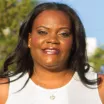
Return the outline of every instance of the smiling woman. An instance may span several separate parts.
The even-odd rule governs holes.
[[[39,67],[39,70],[41,70],[45,67],[45,69],[50,69],[48,70],[56,71],[63,70],[63,68],[66,68],[68,63],[67,62],[68,58],[70,54],[71,49],[73,41],[72,42],[73,38],[71,31],[70,33],[71,28],[71,24],[68,17],[64,12],[57,10],[46,10],[44,11],[38,15],[36,19],[34,20],[32,30],[29,35],[29,41],[28,45],[30,49],[32,57],[35,63],[35,68],[39,63],[41,66],[45,66],[40,69]],[[45,18],[46,17],[48,18]]]
[[[16,48],[6,60],[4,64],[4,68],[0,74],[0,104],[57,104],[100,104],[104,103],[104,97],[103,90],[104,92],[103,81],[103,76],[98,77],[96,73],[90,71],[90,66],[87,61],[86,50],[85,35],[84,28],[78,16],[74,10],[68,6],[64,4],[55,3],[43,3],[35,7],[29,15],[29,17],[25,20],[20,29],[18,43]],[[16,64],[16,68],[13,72],[9,71],[8,67],[13,64]]]

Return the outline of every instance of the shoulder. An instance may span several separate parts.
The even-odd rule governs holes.
[[[6,101],[8,97],[8,94],[9,84],[0,84],[0,104],[5,104]],[[8,79],[4,78],[6,79],[0,79],[0,83],[4,83],[8,81]]]
[[[104,102],[104,75],[100,74],[99,73],[98,78],[101,78],[101,82],[98,87],[100,97],[102,101],[103,104]]]
[[[22,73],[20,73],[16,75],[8,78],[0,78],[0,104],[5,104],[6,101],[8,97],[8,94],[9,94],[9,90],[11,88],[13,92],[15,92],[18,91],[19,89],[21,89],[21,85],[23,87],[24,84],[24,85],[27,79],[28,79],[28,75],[27,74],[22,76],[22,77],[20,77]],[[8,82],[9,80],[14,82],[10,82],[11,84],[8,83],[6,84],[2,84],[2,83]],[[23,76],[24,76],[24,77]],[[20,77],[20,78],[19,77]]]

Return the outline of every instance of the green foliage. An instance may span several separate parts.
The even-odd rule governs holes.
[[[91,64],[92,62],[96,72],[99,72],[102,65],[104,65],[104,49],[102,48],[97,48],[94,55],[89,58],[89,62],[90,60]]]
[[[33,1],[35,2],[31,2],[31,0],[0,0],[0,69],[1,67],[2,66],[5,59],[10,52],[11,54],[11,52],[14,48],[16,45],[19,29],[22,22],[27,15],[35,5],[36,4],[36,0]]]

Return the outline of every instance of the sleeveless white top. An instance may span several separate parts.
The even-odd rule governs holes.
[[[20,92],[14,93],[19,90],[23,87],[23,86],[28,77],[28,74],[26,74],[21,78],[17,80],[14,82],[10,83],[9,90],[9,95],[6,104],[102,104],[102,103],[99,96],[98,90],[97,88],[93,89],[87,87],[82,84],[78,76],[77,71],[73,76],[71,80],[64,86],[60,88],[52,89],[46,89],[37,85],[36,85],[30,78],[28,83]],[[93,73],[91,73],[85,76],[90,77],[90,79],[97,78],[97,74]],[[11,78],[12,79],[15,77]]]

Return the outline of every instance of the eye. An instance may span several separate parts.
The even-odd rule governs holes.
[[[40,35],[44,35],[49,34],[47,32],[42,30],[38,30],[37,33]]]
[[[65,38],[70,36],[72,34],[69,32],[64,32],[60,33],[62,37],[66,37]]]

